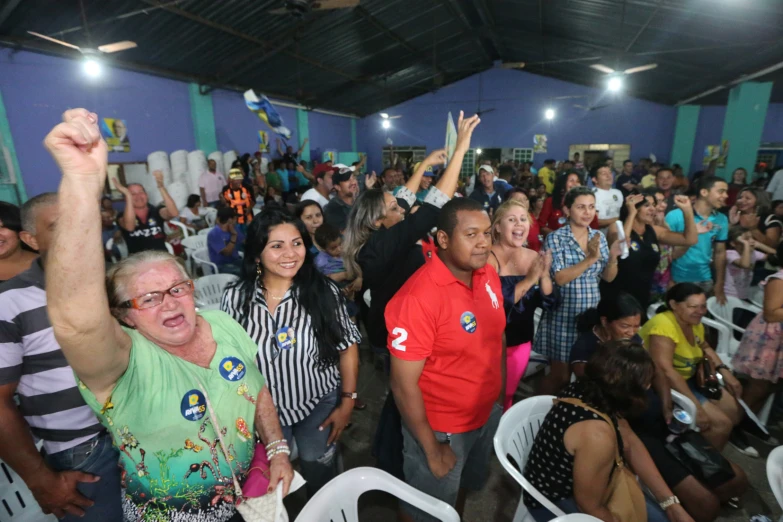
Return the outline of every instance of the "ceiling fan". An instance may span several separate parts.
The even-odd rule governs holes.
[[[581,109],[587,111],[592,111],[604,108],[610,106],[611,104],[598,105],[590,106],[585,106],[578,104],[574,104],[573,107]]]
[[[642,72],[650,70],[657,68],[658,64],[656,63],[651,63],[644,65],[630,68],[622,71],[618,71],[607,66],[602,64],[591,64],[589,67],[609,75],[616,74],[630,75],[631,74]]]
[[[80,48],[80,47],[46,35],[31,31],[26,31],[31,35],[57,44],[77,50],[86,55],[89,54],[98,54],[98,52],[108,54],[118,52],[138,47],[135,42],[127,40],[99,46],[95,49],[87,48]]]
[[[268,11],[268,14],[275,15],[291,15],[295,17],[301,17],[312,11],[322,11],[349,8],[359,6],[360,0],[285,0],[284,7],[279,8]]]
[[[380,113],[381,118],[385,120],[389,120],[401,118],[403,116],[401,115],[394,115],[392,116],[387,113]]]

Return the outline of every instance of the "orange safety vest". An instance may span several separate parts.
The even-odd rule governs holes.
[[[234,190],[229,187],[224,191],[223,196],[229,206],[235,210],[237,217],[237,223],[242,224],[249,223],[252,219],[252,212],[251,210],[253,206],[252,199],[248,190],[243,185],[239,190]]]

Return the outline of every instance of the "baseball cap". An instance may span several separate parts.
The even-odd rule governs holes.
[[[433,171],[431,164],[430,166],[428,166],[423,175],[426,177],[434,177],[435,175]],[[418,168],[420,166],[421,162],[417,162],[413,167],[413,168],[414,173]]]
[[[479,172],[484,171],[490,172],[490,173],[494,174],[494,169],[489,165],[484,164],[479,167]]]
[[[312,174],[315,178],[326,176],[324,175],[330,171],[335,170],[335,167],[324,163],[319,163],[313,170]]]
[[[244,176],[242,170],[235,168],[229,170],[229,180],[243,180]]]
[[[348,168],[344,168],[340,169],[335,169],[332,179],[334,184],[343,182],[348,181],[352,178],[353,174],[353,170]]]
[[[351,166],[350,167],[344,164],[343,164],[337,163],[339,164],[335,164],[331,167],[334,169],[338,169],[341,171],[346,169],[352,172],[355,170],[355,167]]]

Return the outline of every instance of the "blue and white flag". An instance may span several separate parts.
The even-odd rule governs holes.
[[[291,138],[291,131],[283,125],[282,118],[267,97],[263,95],[258,96],[252,89],[245,92],[244,95],[246,106],[271,128],[275,132],[287,140]]]

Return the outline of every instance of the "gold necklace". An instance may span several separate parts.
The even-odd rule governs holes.
[[[276,296],[272,294],[271,293],[267,288],[263,287],[262,286],[262,291],[266,294],[268,298],[271,298],[279,301],[285,298],[285,294],[282,296]]]

